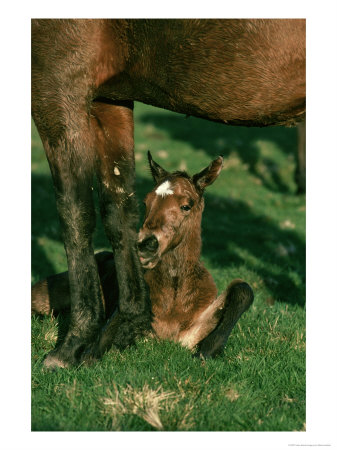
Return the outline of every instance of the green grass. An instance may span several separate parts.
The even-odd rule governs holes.
[[[48,372],[42,369],[43,358],[55,344],[59,327],[64,326],[65,317],[32,317],[32,430],[123,430],[260,431],[305,430],[305,197],[295,195],[296,187],[293,180],[297,130],[281,128],[260,129],[223,126],[138,104],[135,108],[135,150],[137,166],[137,194],[140,201],[153,186],[147,164],[146,151],[150,149],[156,161],[168,170],[185,169],[192,174],[200,170],[219,154],[226,156],[225,168],[216,182],[207,190],[203,226],[203,247],[202,258],[221,291],[233,278],[240,277],[250,283],[255,293],[254,304],[234,329],[222,354],[212,361],[202,362],[192,357],[189,351],[176,344],[143,339],[137,345],[122,352],[110,350],[95,366]],[[53,190],[48,167],[38,135],[33,125],[32,136],[32,282],[51,274],[66,270],[66,259],[59,231]],[[94,239],[95,249],[110,249],[98,218]]]

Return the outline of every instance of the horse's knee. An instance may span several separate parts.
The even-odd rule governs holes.
[[[219,313],[221,317],[217,326],[206,338],[201,341],[198,347],[198,355],[207,358],[212,357],[220,352],[224,347],[233,328],[243,313],[249,308],[253,301],[254,295],[252,290],[248,283],[244,282],[240,278],[232,281],[223,294],[219,298],[224,297],[224,304]]]
[[[234,279],[229,285],[226,290],[226,297],[225,308],[232,304],[236,306],[242,312],[250,307],[254,299],[254,294],[252,289],[249,284],[240,279]]]
[[[76,196],[62,195],[58,195],[57,202],[57,207],[60,219],[61,226],[64,243],[67,251],[73,251],[77,253],[80,253],[86,250],[91,244],[92,235],[95,228],[95,213],[93,199],[90,191],[88,195],[79,200]]]

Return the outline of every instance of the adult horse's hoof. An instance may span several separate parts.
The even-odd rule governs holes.
[[[60,368],[67,368],[77,366],[82,363],[82,355],[85,353],[86,349],[90,348],[90,344],[79,337],[74,335],[70,336],[67,336],[65,341],[60,345],[58,346],[47,355],[43,363],[44,367],[49,370],[54,370]]]
[[[59,357],[55,351],[51,351],[46,357],[43,362],[43,365],[45,369],[50,370],[56,370],[60,368],[67,368],[71,365],[69,363]]]

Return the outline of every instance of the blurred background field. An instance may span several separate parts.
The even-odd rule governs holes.
[[[46,353],[55,345],[60,318],[50,317],[32,317],[32,430],[191,430],[272,431],[305,429],[305,196],[297,196],[294,180],[296,141],[296,128],[255,128],[231,127],[173,113],[141,104],[135,104],[136,193],[139,200],[141,218],[143,214],[142,199],[153,186],[146,155],[148,148],[158,163],[168,170],[185,170],[191,174],[201,170],[220,154],[225,157],[224,169],[215,183],[208,188],[205,197],[206,203],[203,219],[203,261],[212,274],[220,292],[233,278],[240,277],[250,283],[255,293],[255,303],[235,327],[223,352],[213,361],[201,362],[180,346],[172,343],[142,340],[135,346],[122,353],[111,350],[97,365],[51,373],[43,372],[41,363]],[[48,166],[37,131],[32,124],[32,283],[48,275],[66,270],[65,252],[60,237],[53,190]],[[97,224],[94,240],[95,250],[110,249],[105,237],[97,209]]]

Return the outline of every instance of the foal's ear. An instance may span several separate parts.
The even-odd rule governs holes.
[[[202,192],[205,188],[213,183],[221,172],[223,165],[224,157],[220,156],[213,161],[209,166],[193,176],[193,182],[197,189]]]
[[[169,173],[155,162],[152,158],[150,151],[148,151],[148,159],[151,172],[155,182],[156,182],[160,181],[158,180],[168,175]]]

